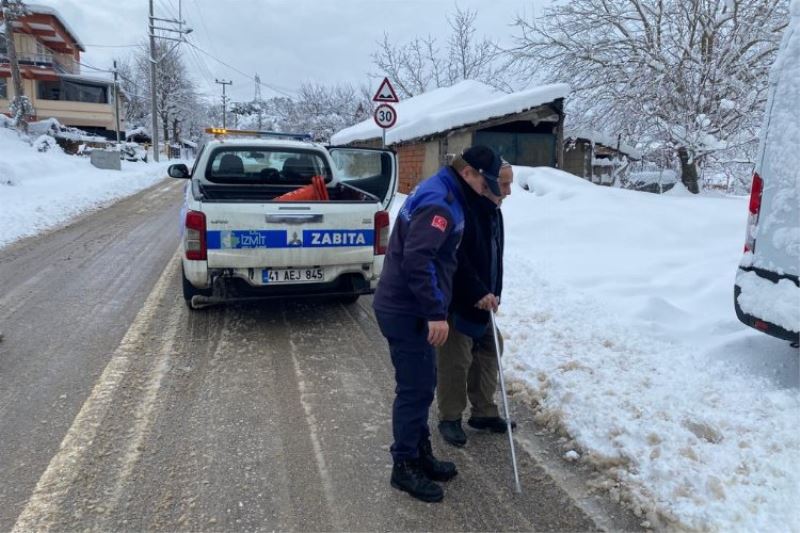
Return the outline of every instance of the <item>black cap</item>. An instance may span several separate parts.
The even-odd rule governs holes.
[[[462,158],[467,164],[475,169],[483,176],[488,187],[495,196],[501,196],[499,184],[499,174],[502,164],[502,160],[496,152],[487,146],[477,145],[466,149],[462,154]]]

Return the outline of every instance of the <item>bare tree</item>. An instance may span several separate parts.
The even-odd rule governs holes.
[[[551,79],[571,82],[579,101],[573,109],[581,114],[583,125],[601,125],[670,149],[680,164],[682,182],[693,192],[698,192],[698,164],[715,152],[752,146],[755,142],[766,98],[768,71],[778,46],[781,33],[788,23],[787,0],[574,0],[551,7],[540,20],[515,19],[520,34],[512,54],[518,65],[545,67]]]
[[[156,41],[155,56],[160,59],[156,82],[156,95],[157,113],[164,141],[171,139],[175,142],[179,141],[186,117],[194,115],[190,112],[199,104],[194,85],[190,78],[184,61],[179,49],[166,42]],[[128,102],[129,110],[134,114],[129,116],[141,121],[150,114],[146,88],[150,85],[149,50],[143,45],[134,55],[130,61],[121,61],[120,71],[124,89],[138,96]]]
[[[289,119],[290,124],[293,129],[311,133],[314,138],[321,141],[327,141],[337,131],[368,118],[371,111],[369,97],[365,97],[365,92],[356,88],[349,84],[326,85],[307,83],[302,85],[293,106],[293,111]]]
[[[377,51],[372,54],[373,65],[377,68],[377,77],[388,76],[394,83],[401,97],[410,97],[436,88],[449,86],[461,80],[470,79],[481,81],[503,90],[510,88],[511,71],[503,68],[501,53],[495,42],[487,38],[479,38],[476,29],[477,12],[456,7],[456,12],[446,17],[451,31],[444,48],[440,47],[436,39],[432,36],[416,37],[402,44],[394,44],[387,33],[377,45]]]
[[[458,81],[468,79],[479,80],[503,88],[508,88],[499,60],[499,49],[496,43],[486,38],[477,38],[475,24],[478,12],[469,10],[462,10],[457,7],[455,12],[447,17],[451,32],[448,41],[448,55],[446,63],[448,74],[448,83],[452,84]]]
[[[124,114],[129,125],[138,126],[143,126],[148,123],[150,114],[149,103],[149,94],[147,86],[147,78],[140,76],[144,75],[138,70],[137,65],[132,57],[117,59],[117,70],[120,81],[120,87],[125,96],[124,103]],[[141,53],[148,54],[143,45]]]
[[[327,85],[314,83],[302,84],[295,99],[283,97],[270,98],[259,101],[237,102],[231,106],[231,111],[242,129],[263,128],[279,131],[310,134],[315,140],[325,142],[337,131],[369,118],[373,110],[371,99],[372,92],[366,84],[358,87],[348,84]]]
[[[26,13],[25,4],[20,0],[3,0],[0,4],[3,19],[2,34],[5,43],[10,65],[15,95],[10,104],[9,110],[19,131],[27,134],[28,126],[27,118],[35,112],[28,97],[24,93],[18,62],[14,37],[13,21]]]

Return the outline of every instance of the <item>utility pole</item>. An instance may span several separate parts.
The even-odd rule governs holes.
[[[150,79],[152,127],[151,138],[152,136],[154,160],[158,162],[159,158],[158,119],[158,113],[156,87],[156,76],[157,64],[176,48],[180,43],[185,41],[184,35],[192,32],[191,28],[183,29],[184,21],[180,20],[158,18],[154,16],[153,0],[149,0],[149,18],[148,31],[150,46]],[[155,30],[177,33],[179,37],[176,38],[159,35],[158,39],[173,41],[176,43],[173,47],[159,58],[156,57]],[[178,24],[178,29],[161,26],[155,26],[155,20],[170,24]]]
[[[118,77],[117,62],[115,59],[113,62],[114,86],[113,94],[114,100],[114,111],[115,121],[116,141],[118,145],[120,142],[120,128],[119,105],[119,90]]]
[[[3,0],[0,4],[2,8],[4,28],[4,33],[9,61],[11,70],[14,89],[14,98],[12,102],[13,111],[17,122],[17,127],[27,134],[27,121],[26,116],[30,106],[26,104],[16,51],[14,36],[13,22],[19,13],[19,4],[15,2],[10,6],[9,0]]]
[[[215,83],[222,85],[222,89],[223,117],[223,129],[227,128],[226,127],[226,102],[227,104],[226,87],[228,85],[232,85],[232,81],[219,80],[215,79]]]
[[[262,129],[262,117],[263,113],[262,104],[261,81],[259,76],[257,72],[255,75],[255,89],[254,102],[256,107],[257,113],[257,127],[260,132]]]
[[[156,77],[155,38],[155,32],[154,21],[155,23],[153,0],[149,0],[149,25],[150,63],[150,72],[151,114],[152,120],[151,125],[152,129],[151,134],[154,161],[159,162],[158,120],[157,113]]]

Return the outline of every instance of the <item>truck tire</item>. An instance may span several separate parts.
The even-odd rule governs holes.
[[[183,296],[187,306],[192,310],[196,310],[191,303],[192,298],[196,295],[205,296],[212,296],[212,289],[198,289],[193,286],[186,277],[183,267],[181,272],[182,276],[182,282]]]

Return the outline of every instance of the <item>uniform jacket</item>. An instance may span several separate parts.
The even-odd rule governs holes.
[[[461,240],[464,226],[464,194],[456,172],[450,167],[443,167],[438,173],[424,181],[411,193],[404,203],[395,222],[386,254],[383,268],[374,299],[373,307],[378,311],[415,316],[431,321],[446,319],[451,299],[453,275],[457,265],[456,253]]]

